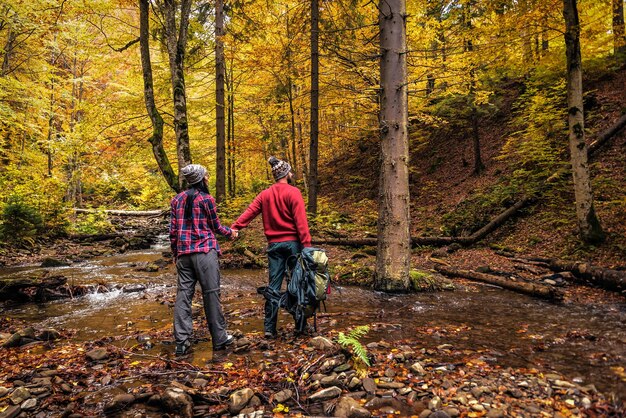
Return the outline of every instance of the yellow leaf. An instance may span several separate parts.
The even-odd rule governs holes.
[[[233,363],[229,362],[227,363],[225,363],[223,367],[225,369],[229,369],[233,367]]]
[[[140,364],[140,363],[139,361],[135,361],[131,363],[130,362],[130,366],[135,366]]]

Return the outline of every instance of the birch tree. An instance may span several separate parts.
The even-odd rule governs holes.
[[[565,35],[567,63],[567,93],[570,154],[574,184],[576,212],[581,238],[587,242],[598,242],[604,240],[604,234],[594,208],[588,161],[588,147],[585,141],[583,103],[582,76],[580,41],[580,26],[577,7],[577,0],[563,0],[563,13],[566,26]]]

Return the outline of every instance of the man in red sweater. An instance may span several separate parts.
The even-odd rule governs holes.
[[[304,201],[301,193],[298,188],[288,183],[294,177],[289,163],[271,156],[269,161],[275,181],[273,185],[258,194],[250,205],[231,227],[235,231],[245,228],[257,215],[262,214],[264,232],[268,242],[267,255],[268,255],[269,281],[265,294],[266,299],[264,329],[266,338],[273,338],[277,335],[278,301],[276,297],[280,292],[282,284],[289,262],[294,263],[302,248],[311,246],[311,237],[308,226]],[[293,264],[288,267],[293,268]]]

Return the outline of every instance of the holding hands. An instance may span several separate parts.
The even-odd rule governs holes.
[[[239,235],[239,231],[235,229],[231,229],[231,233],[230,237],[232,241],[233,240],[237,239]]]

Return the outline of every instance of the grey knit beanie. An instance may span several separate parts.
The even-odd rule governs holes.
[[[276,181],[287,176],[292,168],[288,162],[284,161],[272,156],[268,161],[271,166],[273,176]]]
[[[186,180],[189,185],[192,185],[201,182],[204,177],[205,177],[207,173],[207,169],[203,166],[199,164],[191,164],[186,166],[182,169],[182,173]]]

